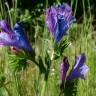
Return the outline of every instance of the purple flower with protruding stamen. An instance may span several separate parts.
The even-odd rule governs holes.
[[[70,6],[68,4],[64,3],[62,5],[58,5],[54,6],[51,7],[46,10],[46,21],[45,19],[46,25],[47,27],[50,32],[52,32],[53,35],[57,43],[60,42],[60,41],[64,34],[65,36],[66,32],[69,28],[71,24],[75,21],[77,20],[75,18],[72,14],[72,10]]]
[[[60,67],[61,71],[61,81],[64,82],[66,77],[66,74],[69,68],[69,63],[67,57],[64,57],[63,62]]]
[[[31,52],[32,50],[32,48],[28,40],[28,39],[24,33],[24,31],[23,27],[20,22],[16,23],[13,29],[13,31],[10,26],[7,22],[6,20],[1,20],[0,23],[0,30],[1,28],[0,37],[0,46],[11,46],[15,47],[19,49],[19,48],[22,49],[22,48],[26,50]]]
[[[78,78],[79,77],[83,79],[86,79],[85,75],[87,75],[85,74],[89,71],[89,67],[85,64],[86,58],[84,53],[81,54],[77,56],[76,55],[75,62],[75,63],[71,71],[70,72],[69,77],[68,75],[67,80],[73,80],[74,78]]]

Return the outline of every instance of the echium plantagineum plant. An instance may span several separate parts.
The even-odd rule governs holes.
[[[69,87],[71,90],[71,88],[74,88],[74,83],[77,83],[75,82],[77,81],[74,82],[74,80],[80,78],[86,80],[87,79],[86,75],[89,70],[89,67],[85,64],[86,58],[85,54],[83,53],[81,54],[76,56],[75,58],[75,62],[71,70],[67,76],[67,72],[69,68],[69,62],[67,57],[64,57],[63,62],[62,62],[60,67],[61,69],[61,74],[60,72],[61,76],[61,82],[60,86],[61,92],[60,94],[63,94],[63,91],[68,89]],[[70,93],[71,94],[67,93],[66,95],[70,95],[72,94],[70,89]],[[70,88],[70,85],[72,87]]]
[[[46,10],[45,22],[49,32],[51,32],[54,37],[57,44],[58,45],[60,45],[60,42],[62,38],[66,33],[67,31],[76,19],[75,18],[72,14],[72,10],[70,6],[68,4],[64,3],[63,4],[59,4],[54,6],[52,6],[47,9]],[[23,27],[21,22],[17,22],[12,29],[10,25],[6,20],[1,20],[0,23],[0,31],[1,29],[0,36],[0,46],[11,46],[12,53],[13,52],[18,52],[19,50],[23,50],[28,52],[30,54],[34,53],[34,51],[31,46],[29,41],[25,33],[24,32],[24,27]],[[74,66],[73,67],[68,77],[66,79],[66,74],[69,67],[69,64],[67,58],[68,57],[64,57],[63,63],[61,65],[61,81],[62,81],[61,85],[63,85],[64,84],[66,80],[70,80],[69,81],[79,77],[85,78],[85,74],[87,73],[89,69],[87,65],[84,64],[85,60],[85,56],[84,54],[80,54],[82,55],[76,57],[76,61]],[[42,56],[41,58],[40,56],[38,61],[32,59],[36,65],[38,65],[39,68],[41,73],[43,73],[45,77],[44,78],[45,81],[42,88],[41,92],[41,96],[46,96],[44,95],[45,89],[45,85],[48,79],[49,71],[50,71],[51,61],[49,57],[49,54],[45,55],[47,56],[42,60]],[[35,54],[33,55],[29,55],[34,57],[31,57],[35,59]],[[42,64],[45,63],[46,63],[46,65]],[[54,59],[53,57],[52,61]],[[42,61],[45,60],[45,62]],[[56,47],[58,48],[60,47]],[[60,49],[56,49],[58,50]]]
[[[63,62],[61,65],[61,81],[62,83],[61,84],[65,83],[64,82],[78,78],[86,79],[86,74],[89,70],[89,67],[85,64],[86,58],[85,54],[83,53],[81,54],[76,56],[75,59],[75,63],[72,68],[68,76],[66,77],[67,72],[69,68],[69,64],[68,59],[67,57],[64,57]]]
[[[50,32],[51,32],[55,39],[56,43],[60,43],[61,40],[64,34],[65,36],[68,29],[69,29],[72,24],[72,23],[76,21],[75,17],[72,14],[72,10],[70,6],[68,4],[64,3],[61,6],[61,4],[54,6],[49,7],[46,11],[46,25],[49,31]],[[86,58],[84,53],[81,54],[77,56],[76,56],[75,60],[75,64],[74,64],[72,69],[67,77],[66,76],[67,72],[69,68],[69,63],[67,57],[64,57],[63,62],[61,65],[61,85],[60,83],[61,93],[59,94],[62,94],[62,90],[64,90],[64,86],[65,86],[67,81],[71,81],[75,79],[75,78],[79,78],[79,77],[83,79],[86,79],[85,74],[89,71],[89,67],[85,64],[85,60]]]

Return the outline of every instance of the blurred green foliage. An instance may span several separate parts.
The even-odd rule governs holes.
[[[83,16],[83,1],[82,3],[83,0],[29,0],[27,1],[23,0],[19,0],[18,4],[18,8],[22,9],[24,9],[22,10],[27,9],[31,11],[33,10],[34,11],[39,13],[35,15],[39,16],[40,13],[41,15],[44,8],[45,10],[46,6],[46,2],[48,2],[48,6],[50,6],[54,4],[55,3],[56,4],[58,2],[62,3],[65,2],[69,4],[70,6],[71,4],[74,11],[75,9],[76,3],[77,1],[77,4],[78,8],[77,6],[76,17],[78,19],[80,19],[81,16],[81,20],[78,22],[82,21],[82,16],[83,18],[82,14]],[[88,12],[89,8],[89,3],[90,5],[90,6],[92,14],[94,14],[95,19],[96,17],[96,9],[95,11],[96,7],[96,3],[93,2],[96,2],[96,0],[84,0],[85,9],[86,13],[89,14],[89,10]],[[12,6],[12,0],[7,0],[10,6],[11,8]]]

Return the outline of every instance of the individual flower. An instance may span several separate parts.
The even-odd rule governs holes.
[[[15,24],[13,31],[17,38],[15,39],[18,41],[18,45],[21,49],[22,48],[26,49],[31,52],[32,50],[32,48],[27,37],[24,32],[24,30],[22,25],[23,24],[19,22]]]
[[[31,46],[25,34],[24,35],[24,31],[23,27],[20,22],[15,24],[14,29],[13,27],[13,31],[10,26],[7,22],[6,20],[1,20],[0,23],[0,30],[1,28],[0,37],[0,46],[12,46],[17,49],[20,49],[18,48],[23,49],[24,49],[31,52],[32,50]]]
[[[86,79],[86,76],[85,76],[88,71],[89,71],[89,67],[85,64],[86,58],[84,53],[81,54],[77,56],[76,55],[75,62],[75,63],[71,71],[70,72],[69,77],[68,75],[67,80],[73,80],[75,78],[79,78],[79,77],[83,79]]]
[[[67,57],[64,57],[63,62],[60,67],[61,71],[61,81],[64,82],[66,77],[66,74],[69,68],[69,64],[68,59]]]
[[[86,79],[85,74],[86,76],[86,74],[89,70],[89,68],[85,63],[86,58],[84,53],[81,54],[77,56],[76,55],[75,61],[75,65],[74,63],[73,67],[70,72],[68,76],[67,75],[67,79],[66,77],[66,74],[68,70],[69,66],[69,64],[67,58],[64,57],[64,58],[63,62],[65,63],[61,64],[61,82],[63,80],[64,82],[65,78],[66,78],[66,80],[72,80],[76,78],[79,78]],[[67,63],[64,62],[65,60],[66,62]]]
[[[49,32],[53,32],[52,33],[57,43],[60,42],[60,41],[63,36],[64,35],[65,35],[67,30],[68,30],[70,26],[75,20],[75,18],[72,14],[72,10],[70,6],[68,4],[64,3],[62,5],[58,5],[54,6],[51,7],[46,10],[46,20],[45,20],[47,28],[48,28]]]

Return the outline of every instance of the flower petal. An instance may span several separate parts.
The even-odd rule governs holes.
[[[15,38],[11,38],[13,37],[9,34],[4,32],[1,32],[0,35],[0,45],[3,46],[17,46],[18,48],[17,40],[16,42]]]
[[[55,31],[56,31],[57,17],[57,12],[55,8],[56,7],[51,7],[47,9],[46,14],[46,25],[49,31],[52,32],[53,36]]]
[[[32,48],[28,40],[28,39],[25,34],[24,31],[22,24],[19,22],[20,23],[16,23],[14,27],[14,34],[16,35],[16,39],[18,43],[18,45],[19,47],[27,50],[31,52],[32,50]]]
[[[80,69],[80,75],[82,76],[79,76],[83,79],[87,79],[86,78],[85,74],[89,71],[89,67],[88,66],[84,64]]]
[[[7,33],[12,33],[12,30],[10,26],[7,22],[6,20],[1,20],[0,23],[0,29],[3,29],[1,30]]]
[[[55,35],[55,39],[57,43],[60,41],[64,34],[65,35],[66,35],[66,31],[70,28],[69,27],[67,23],[64,19],[58,19],[57,25],[57,29]]]
[[[66,74],[69,68],[69,63],[67,57],[64,57],[63,62],[60,67],[61,69],[61,81],[64,82],[66,77]]]
[[[75,78],[79,78],[79,77],[83,79],[86,79],[85,74],[86,76],[86,74],[89,70],[89,68],[85,63],[86,58],[84,52],[83,54],[76,56],[75,61],[75,63],[71,71],[70,72],[69,77],[68,75],[67,80],[73,80]]]
[[[86,57],[84,53],[81,54],[75,57],[75,63],[73,67],[73,69],[79,68],[84,65],[85,60],[86,62]]]

